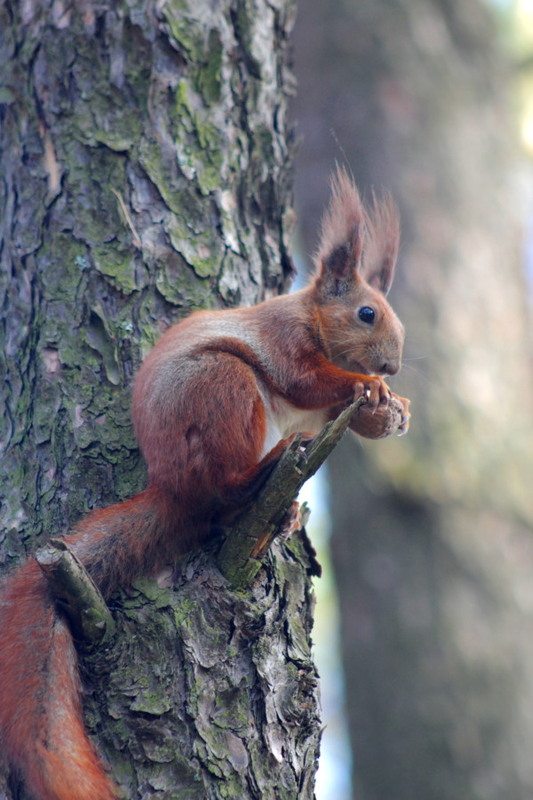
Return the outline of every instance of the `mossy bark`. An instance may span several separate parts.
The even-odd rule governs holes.
[[[117,627],[122,633],[115,646],[85,661],[86,686],[92,691],[86,705],[87,722],[99,741],[100,752],[109,759],[112,773],[128,798],[158,797],[167,800],[256,800],[290,800],[313,797],[320,724],[317,709],[317,675],[312,663],[309,637],[312,624],[312,599],[307,571],[312,572],[299,536],[290,542],[276,542],[267,562],[248,591],[234,593],[218,571],[209,552],[193,555],[182,564],[180,574],[170,588],[158,588],[153,581],[140,581],[114,611]]]
[[[289,205],[292,140],[286,117],[287,97],[292,92],[288,40],[294,14],[294,1],[232,0],[169,0],[165,2],[8,2],[0,7],[0,175],[0,337],[0,370],[4,407],[0,422],[1,562],[7,564],[28,553],[38,541],[64,533],[86,511],[134,494],[144,485],[144,469],[130,428],[130,381],[142,357],[163,329],[192,309],[251,303],[285,288],[291,272],[288,241],[293,216]],[[176,588],[160,589],[146,580],[115,607],[121,635],[105,668],[84,671],[99,701],[87,695],[90,723],[128,797],[311,797],[318,745],[316,674],[310,657],[311,597],[306,559],[296,544],[280,545],[249,594],[231,595],[205,553],[197,555],[184,566]]]
[[[5,556],[25,551],[27,539],[62,532],[87,509],[133,493],[144,480],[129,421],[129,385],[141,357],[165,327],[192,308],[252,302],[284,286],[291,267],[287,251],[290,137],[285,118],[285,102],[291,85],[287,67],[287,39],[293,10],[290,2],[253,11],[246,2],[219,4],[216,15],[203,3],[113,3],[106,9],[101,4],[7,3],[0,10],[2,72],[1,115],[1,295],[2,377],[5,411],[0,422],[3,453],[0,486]]]

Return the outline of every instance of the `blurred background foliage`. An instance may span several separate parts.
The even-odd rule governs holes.
[[[407,326],[407,343],[403,373],[392,381],[393,388],[413,399],[413,424],[407,438],[375,443],[346,441],[328,464],[327,514],[322,515],[322,528],[331,524],[331,557],[336,581],[326,582],[325,630],[338,631],[328,643],[328,662],[337,636],[342,664],[346,723],[335,716],[343,686],[335,667],[333,688],[323,690],[335,703],[328,727],[341,733],[325,743],[318,797],[322,800],[529,800],[533,795],[533,495],[533,395],[531,289],[533,222],[533,2],[434,0],[301,0],[295,30],[295,61],[298,89],[292,112],[302,141],[296,166],[296,200],[300,221],[299,268],[309,265],[328,192],[327,178],[336,161],[348,165],[365,196],[373,190],[391,189],[402,216],[402,245],[392,302]]]

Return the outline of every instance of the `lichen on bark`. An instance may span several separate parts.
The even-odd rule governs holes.
[[[138,362],[165,327],[192,308],[253,302],[284,287],[291,270],[286,210],[290,189],[291,132],[286,120],[288,42],[293,13],[293,0],[246,11],[247,30],[235,27],[235,8],[246,3],[222,2],[215,13],[205,2],[118,3],[108,7],[86,2],[83,15],[74,3],[30,2],[23,5],[7,1],[0,10],[2,79],[0,171],[3,177],[0,216],[1,373],[6,413],[0,421],[3,543],[6,557],[25,551],[25,538],[62,533],[86,510],[134,493],[145,480],[129,429],[129,388]],[[248,66],[259,61],[261,48],[270,48],[272,54],[262,76]],[[272,130],[268,146],[263,131]]]
[[[141,797],[148,791],[167,800],[182,798],[225,798],[277,800],[312,797],[319,739],[318,682],[310,651],[313,601],[305,571],[311,568],[302,546],[298,542],[276,543],[253,587],[246,593],[233,593],[214,565],[209,553],[194,554],[185,561],[172,588],[160,589],[149,579],[140,580],[115,612],[117,627],[125,633],[114,647],[86,663],[87,684],[95,692],[88,697],[88,718],[98,733],[100,746],[113,765],[113,773],[130,797]],[[147,673],[144,664],[155,663],[155,668]]]

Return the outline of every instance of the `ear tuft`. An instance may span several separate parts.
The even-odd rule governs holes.
[[[329,294],[338,295],[346,291],[357,278],[357,271],[372,286],[385,294],[389,291],[393,279],[399,244],[399,216],[394,202],[388,194],[379,200],[373,193],[370,210],[364,208],[357,188],[345,169],[338,165],[331,179],[331,200],[322,220],[320,242],[315,258],[318,273],[317,284]]]
[[[347,279],[352,271],[360,266],[365,235],[365,214],[359,194],[355,185],[348,175],[345,169],[337,165],[336,170],[331,179],[331,200],[322,220],[319,246],[315,258],[315,263],[321,272],[327,271],[331,277]]]
[[[368,241],[365,247],[365,254],[363,276],[368,283],[386,295],[389,291],[393,281],[396,262],[398,253],[400,232],[398,210],[389,193],[379,199],[373,193],[372,205],[367,215]]]

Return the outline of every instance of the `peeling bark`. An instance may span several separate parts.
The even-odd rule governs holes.
[[[189,800],[233,798],[237,800],[312,798],[320,727],[317,706],[317,675],[311,659],[310,638],[313,602],[306,570],[310,568],[298,537],[286,543],[276,543],[251,591],[232,593],[207,552],[187,558],[171,588],[161,589],[151,580],[140,581],[114,612],[121,639],[110,650],[86,662],[86,677],[92,691],[87,704],[87,720],[98,737],[100,748],[112,765],[112,772],[129,798],[156,797]]]

